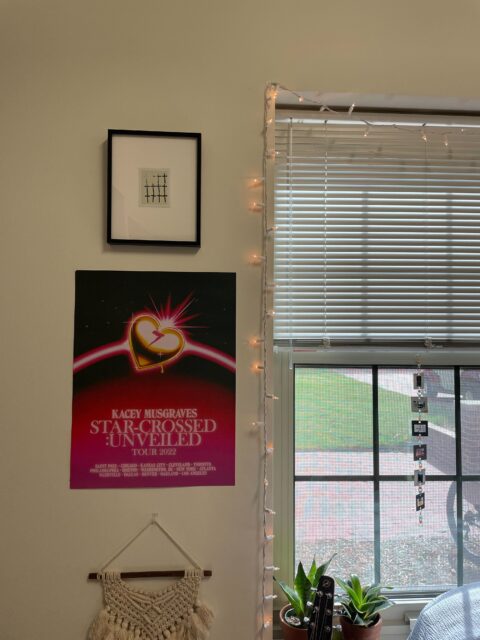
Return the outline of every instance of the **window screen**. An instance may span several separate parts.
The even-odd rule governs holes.
[[[419,524],[415,506],[412,451],[415,441],[409,426],[416,415],[411,412],[410,396],[413,367],[294,365],[295,517],[295,560],[307,564],[315,556],[320,561],[337,554],[331,570],[341,578],[356,572],[364,581],[379,581],[394,588],[397,593],[431,593],[480,579],[480,484],[479,465],[480,369],[454,366],[425,368],[425,376],[429,398],[429,424],[426,497],[423,525]]]

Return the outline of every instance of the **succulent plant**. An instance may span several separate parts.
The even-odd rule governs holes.
[[[336,581],[339,586],[344,592],[339,599],[343,609],[343,614],[352,624],[365,627],[372,626],[377,621],[379,613],[393,604],[387,597],[381,594],[382,588],[391,588],[389,587],[383,587],[379,584],[375,584],[362,586],[357,575],[352,574],[349,580],[344,581],[337,578]]]

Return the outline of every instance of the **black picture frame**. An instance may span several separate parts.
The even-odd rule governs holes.
[[[107,208],[107,243],[114,245],[148,245],[190,247],[201,247],[201,133],[108,129]]]

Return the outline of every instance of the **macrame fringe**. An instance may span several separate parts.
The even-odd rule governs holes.
[[[198,603],[196,607],[195,611],[204,626],[209,630],[213,622],[214,618],[213,612],[208,607],[208,606],[203,603]]]
[[[178,626],[175,630],[166,630],[163,635],[170,640],[207,640],[209,635],[209,630],[212,624],[214,616],[211,610],[204,604],[198,603],[185,621]],[[126,628],[123,624],[116,621],[104,608],[98,615],[94,621],[89,631],[88,640],[138,640],[142,637],[135,630]]]
[[[186,622],[181,625],[177,631],[175,640],[207,640],[209,635],[209,630],[213,621],[213,613],[206,605],[198,603]]]

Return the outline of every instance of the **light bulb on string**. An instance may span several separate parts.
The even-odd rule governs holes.
[[[274,100],[278,95],[278,87],[279,85],[275,83],[272,83],[269,88],[270,90],[269,92],[272,98],[273,96]]]
[[[302,96],[298,96],[298,101],[299,103],[303,103],[304,101],[304,97]]]
[[[250,211],[256,212],[260,212],[264,210],[264,204],[261,202],[253,201],[249,206]]]
[[[428,140],[425,128],[425,125],[423,125],[422,128],[422,134],[421,136],[423,141],[426,142]]]
[[[264,600],[273,600],[277,598],[278,596],[275,594],[268,594],[264,596]]]
[[[249,345],[252,347],[259,347],[263,342],[264,344],[264,339],[257,337],[253,337],[249,339]]]
[[[263,263],[266,259],[265,256],[260,255],[255,253],[250,255],[249,262],[254,265],[258,265]]]
[[[255,177],[251,179],[250,186],[252,188],[257,188],[263,184],[264,182],[264,178],[262,177]]]
[[[278,229],[279,228],[275,225],[266,228],[266,233],[269,234],[274,234]]]
[[[264,569],[266,571],[271,571],[273,572],[281,570],[279,569],[281,568],[274,565],[267,565],[269,566],[265,566]]]
[[[265,156],[267,159],[274,160],[280,153],[279,151],[271,150],[265,152]]]
[[[251,424],[252,427],[256,428],[263,427],[265,426],[265,422],[261,421],[252,421]]]
[[[272,310],[267,310],[266,315],[267,317],[271,318],[275,316],[276,315],[276,311],[271,309]]]
[[[449,142],[447,134],[445,133],[443,136],[443,142],[445,147],[449,147]]]
[[[257,362],[252,365],[252,371],[255,373],[259,373],[265,369],[264,365],[260,363]]]

